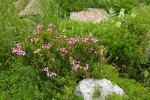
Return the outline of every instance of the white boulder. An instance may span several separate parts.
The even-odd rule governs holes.
[[[24,8],[25,9],[21,11],[19,15],[21,17],[28,15],[40,15],[44,16],[43,9],[43,8],[37,0],[31,0],[31,2],[29,2],[29,4]]]
[[[19,0],[13,3],[13,4],[15,8],[19,9],[23,9],[31,0]]]
[[[103,10],[105,9],[93,8],[88,8],[87,10],[83,11],[75,12],[71,12],[70,15],[70,19],[75,20],[77,20],[87,22],[91,22],[96,23],[101,21],[104,20],[108,19],[109,14],[108,16],[107,11]]]
[[[76,88],[74,92],[76,95],[81,96],[85,99],[83,100],[93,100],[94,91],[95,92],[98,90],[100,94],[99,95],[96,100],[105,100],[107,96],[112,94],[113,93],[119,94],[120,95],[124,95],[124,91],[118,86],[114,84],[112,84],[112,82],[106,79],[100,79],[102,80],[88,78],[87,79],[83,79],[83,80],[79,82],[79,84]]]

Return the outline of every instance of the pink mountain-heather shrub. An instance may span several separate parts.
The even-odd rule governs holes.
[[[78,40],[74,38],[70,38],[68,41],[69,44],[75,44],[77,41]]]
[[[12,48],[12,53],[14,53],[20,56],[25,56],[26,54],[26,52],[20,49],[22,48],[22,47],[20,43],[17,43],[15,48]]]

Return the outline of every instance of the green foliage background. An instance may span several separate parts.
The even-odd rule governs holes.
[[[149,7],[150,1],[148,0],[84,0],[39,0],[43,7],[45,12],[45,16],[27,16],[23,19],[18,16],[20,9],[15,9],[12,3],[18,0],[1,0],[0,3],[0,61],[0,100],[25,99],[45,99],[60,100],[63,98],[66,100],[78,100],[83,98],[78,97],[73,94],[73,90],[76,86],[79,79],[78,77],[72,77],[68,76],[58,77],[54,79],[49,79],[45,77],[42,73],[33,66],[28,66],[23,64],[22,60],[18,57],[14,56],[11,52],[11,48],[18,42],[24,42],[26,37],[31,34],[38,23],[40,23],[45,27],[50,23],[55,23],[58,29],[61,31],[65,30],[66,35],[70,37],[74,36],[76,34],[82,37],[86,36],[90,32],[96,37],[98,37],[100,41],[99,43],[104,45],[108,49],[108,54],[106,57],[106,63],[101,69],[102,72],[95,74],[95,77],[100,79],[102,78],[106,78],[123,88],[128,97],[121,97],[114,95],[110,98],[121,100],[149,100],[150,90],[149,85],[150,87],[150,66],[149,61],[146,57],[145,50],[149,44],[148,40],[147,35],[150,29],[150,5]],[[108,21],[96,24],[90,23],[85,23],[77,21],[68,20],[69,15],[70,11],[78,11],[89,7],[98,7],[106,9],[109,14],[111,7],[115,12],[115,16],[110,18]],[[124,19],[119,19],[117,16],[121,8],[125,9],[125,15]],[[122,24],[121,28],[116,28],[116,24],[119,20]],[[140,7],[137,5],[142,2],[148,6],[145,6]],[[138,14],[135,18],[130,17],[132,13]],[[96,63],[92,66],[97,66],[98,64]],[[111,67],[115,65],[115,70]],[[148,75],[144,74],[148,71]],[[112,64],[107,66],[107,63]]]

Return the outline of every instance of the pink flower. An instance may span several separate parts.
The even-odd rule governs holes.
[[[100,49],[106,50],[104,49],[106,48],[102,45],[100,45]]]
[[[78,69],[74,66],[73,65],[72,70],[76,71]]]
[[[57,76],[57,74],[53,72],[49,74],[49,78],[50,76],[51,78]]]
[[[35,30],[34,29],[33,34],[37,34],[37,31]]]
[[[25,56],[26,54],[23,50],[19,50],[15,53],[20,56]]]
[[[41,47],[43,48],[48,49],[50,48],[50,44],[49,43],[47,44],[43,44],[45,45]]]
[[[16,48],[12,48],[12,53],[15,53],[20,56],[25,56],[26,55],[25,51],[21,50],[22,47],[20,43],[17,43],[16,46]]]
[[[92,43],[95,43],[99,41],[98,39],[94,38],[90,39],[94,42]]]
[[[61,36],[60,34],[59,38],[63,38],[62,34]]]
[[[81,70],[82,66],[79,64],[74,64],[74,67],[73,65],[72,70],[76,71],[79,67]]]
[[[93,47],[89,48],[93,51],[96,49]]]
[[[57,74],[53,72],[51,73],[47,72],[47,76],[51,78],[57,76]]]
[[[97,55],[98,55],[98,52],[96,51],[93,52]]]
[[[38,39],[37,38],[33,38],[32,40],[31,38],[31,42],[36,43],[38,42]]]
[[[66,48],[60,48],[59,50],[63,53],[67,53],[68,52]]]
[[[35,31],[34,29],[33,34],[39,34],[40,32],[40,30],[38,29],[36,30]]]
[[[17,49],[21,49],[22,47],[20,43],[17,43],[16,46]]]
[[[89,39],[87,38],[83,38],[82,41],[83,43],[87,43]]]
[[[50,73],[48,72],[46,73],[49,78],[50,74]]]
[[[63,36],[63,39],[66,39],[67,37],[68,36]]]
[[[83,67],[79,64],[76,64],[76,68],[81,68]]]
[[[12,53],[17,53],[18,49],[16,48],[12,48]]]
[[[48,26],[51,28],[54,28],[56,26],[52,23],[51,22]]]
[[[60,35],[61,36],[58,36],[55,38],[59,40],[60,39],[66,39],[68,37],[64,36]]]
[[[38,29],[42,29],[43,26],[40,24],[38,24],[36,28]]]
[[[88,38],[89,39],[93,36],[91,35],[93,34],[89,33]]]
[[[73,64],[80,64],[80,61],[73,60],[72,63]]]
[[[38,48],[36,51],[34,51],[35,54],[40,52],[41,49]]]
[[[76,60],[74,60],[73,59],[72,64],[76,64]]]
[[[57,76],[57,74],[53,72],[49,73],[49,69],[50,68],[46,67],[41,70],[45,72],[46,72],[47,76],[51,78]]]
[[[68,41],[69,44],[75,44],[77,41],[78,40],[74,38],[70,38]]]
[[[57,37],[55,38],[59,40],[60,40],[61,37],[59,36]]]
[[[84,69],[86,72],[89,68],[89,65],[87,63],[86,66],[85,65]]]
[[[47,72],[50,70],[48,69],[50,68],[46,67],[41,70]]]

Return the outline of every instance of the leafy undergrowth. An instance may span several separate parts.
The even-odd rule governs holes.
[[[14,65],[13,63],[10,70],[2,71],[1,70],[0,77],[0,89],[0,99],[2,100],[9,99],[7,100],[14,99],[40,99],[46,99],[59,100],[63,99],[68,100],[79,100],[83,98],[77,96],[73,94],[73,90],[74,90],[78,83],[78,78],[72,77],[66,75],[62,77],[60,76],[54,78],[50,78],[44,77],[46,76],[42,74],[32,66],[25,66],[19,63],[15,63]],[[101,74],[98,76],[96,77],[99,79],[106,78],[110,80],[115,84],[119,85],[124,90],[126,95],[121,97],[117,95],[113,94],[115,95],[109,97],[108,100],[134,100],[149,100],[150,98],[150,94],[149,90],[143,87],[138,83],[133,80],[129,79],[125,79],[119,78],[118,74],[115,67],[113,67],[110,65],[104,65],[104,66],[99,68],[101,68]],[[99,65],[95,63],[95,65],[99,66],[101,65]]]
[[[144,74],[148,72],[149,72],[149,64],[148,55],[146,51],[149,46],[149,35],[150,17],[146,17],[150,15],[150,6],[145,7],[141,8],[134,8],[130,13],[126,14],[125,14],[123,18],[119,18],[118,16],[111,18],[109,20],[99,23],[95,24],[91,23],[83,23],[83,22],[68,20],[70,21],[63,21],[59,28],[60,30],[64,30],[65,32],[68,36],[72,36],[75,34],[79,36],[84,37],[89,33],[91,32],[93,36],[98,38],[99,40],[99,44],[104,45],[105,47],[108,51],[108,55],[106,55],[107,61],[107,63],[112,64],[114,64],[118,66],[117,68],[120,73],[120,76],[126,78],[133,78],[141,82],[143,82],[142,81],[148,85],[145,86],[148,86],[149,82],[149,76]]]
[[[102,70],[103,75],[113,82],[115,84],[116,84],[122,88],[125,92],[125,96],[120,96],[115,94],[111,96],[110,96],[108,100],[146,100],[150,99],[150,88],[147,88],[147,89],[144,87],[139,83],[134,80],[125,78],[126,79],[120,78],[119,79],[119,74],[117,73],[116,68],[109,65],[107,65],[103,67]]]

